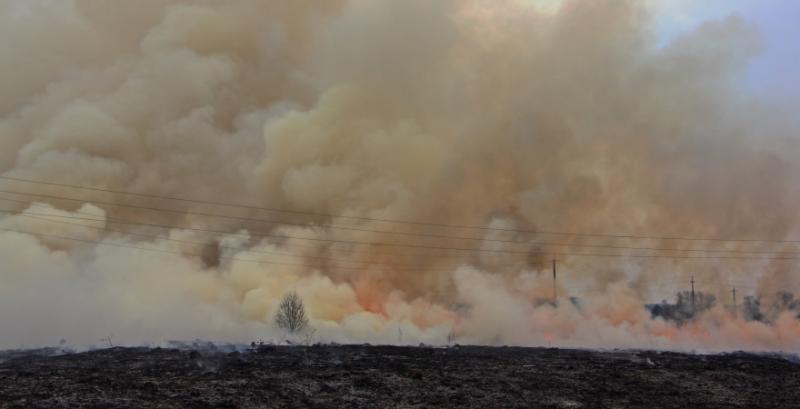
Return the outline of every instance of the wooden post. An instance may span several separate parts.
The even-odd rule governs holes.
[[[557,276],[556,269],[556,260],[554,259],[552,260],[553,272],[553,305],[556,306],[557,302],[557,293],[556,280]]]

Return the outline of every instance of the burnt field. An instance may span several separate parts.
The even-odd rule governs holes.
[[[344,408],[381,407],[510,408],[755,408],[800,407],[800,364],[781,357],[745,354],[695,355],[660,352],[609,352],[532,348],[453,347],[447,348],[368,346],[266,346],[243,352],[149,348],[115,348],[82,353],[57,355],[32,352],[0,352],[0,408]]]

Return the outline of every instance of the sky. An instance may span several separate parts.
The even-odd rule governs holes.
[[[654,14],[657,33],[662,43],[667,43],[676,36],[689,31],[708,20],[720,19],[733,14],[740,16],[755,26],[761,35],[762,49],[758,57],[752,61],[743,83],[753,91],[760,93],[767,93],[780,97],[795,99],[800,90],[800,48],[800,27],[797,23],[800,19],[800,2],[787,0],[654,0]]]
[[[755,26],[761,35],[761,53],[754,59],[741,82],[749,91],[789,100],[797,100],[800,89],[800,51],[800,12],[800,2],[789,0],[645,0],[650,2],[656,35],[660,44],[665,45],[681,34],[690,32],[706,21],[722,19],[732,15],[743,17],[747,22]],[[561,0],[519,0],[530,2],[541,10],[557,10]]]

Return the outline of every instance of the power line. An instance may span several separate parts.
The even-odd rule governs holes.
[[[181,252],[137,246],[127,244],[111,243],[103,241],[98,241],[58,235],[40,233],[36,233],[28,231],[5,228],[0,228],[1,231],[27,235],[39,238],[44,238],[71,241],[86,244],[111,247],[132,249],[157,253],[175,255],[183,257],[187,256],[202,257],[202,254]],[[309,265],[305,264],[286,263],[262,260],[246,259],[237,257],[219,256],[219,260],[227,260],[252,263],[263,265],[274,265],[298,267],[316,269],[322,269],[322,266]]]
[[[217,247],[224,250],[233,250],[248,253],[272,255],[285,256],[306,259],[316,259],[328,262],[358,264],[350,267],[355,268],[361,267],[365,268],[378,266],[381,267],[389,267],[397,271],[416,271],[420,269],[424,269],[430,264],[420,264],[416,265],[408,264],[399,264],[377,263],[343,261],[330,257],[324,257],[292,253],[255,250],[244,247],[228,246],[219,244]],[[69,216],[57,215],[52,215],[37,213],[21,213],[14,216],[18,216],[55,223],[63,224],[96,230],[122,234],[129,236],[174,242],[193,245],[199,245],[204,246],[210,244],[207,242],[201,242],[176,239],[164,236],[136,233],[104,227],[91,226],[84,224],[50,219],[53,217],[64,218],[73,218]],[[103,222],[106,220],[100,219],[77,218],[80,220]],[[0,209],[0,213],[12,213],[11,211]],[[502,266],[509,267],[514,264],[506,264]],[[407,270],[402,270],[397,267],[407,268]]]
[[[189,253],[136,246],[127,244],[111,243],[104,241],[91,240],[65,236],[41,233],[5,228],[0,228],[0,231],[9,232],[33,236],[33,237],[51,239],[71,241],[102,246],[107,246],[132,249],[183,256],[189,256],[201,258],[204,256],[198,253]],[[304,264],[287,263],[252,259],[245,259],[237,257],[221,256],[218,259],[273,265],[289,266],[320,269],[320,266],[316,266]]]
[[[151,235],[131,232],[103,227],[91,226],[85,224],[68,222],[49,219],[50,215],[40,217],[33,214],[19,214],[18,216],[55,223],[65,224],[85,228],[122,234],[128,236],[152,239],[153,240],[161,240],[185,244],[204,246],[210,243],[177,239],[156,235]],[[281,252],[277,252],[258,250],[254,250],[243,247],[220,245],[216,247],[222,250],[230,250],[248,253],[283,256],[307,259],[316,259],[329,262],[339,263],[339,260],[328,257]],[[352,268],[381,266],[386,267],[398,267],[395,265],[388,265],[384,263],[355,263],[351,261],[345,261],[345,263],[356,264],[361,264],[350,266]],[[426,267],[423,265],[417,265],[417,269]],[[6,211],[0,209],[0,213],[5,213]],[[413,269],[413,266],[409,265],[407,267]]]
[[[445,227],[457,227],[466,228],[483,229],[483,227],[477,226],[470,227],[466,226],[459,226],[428,222],[406,221],[375,218],[339,215],[284,209],[271,208],[245,204],[238,204],[203,200],[170,196],[165,196],[125,191],[98,188],[78,185],[49,182],[5,176],[0,176],[0,179],[35,184],[63,187],[108,193],[127,195],[147,198],[171,200],[190,203],[203,204],[227,207],[232,207],[271,212],[293,214],[329,218],[336,218],[356,220],[419,225]]]
[[[0,189],[0,193],[43,198],[57,200],[62,200],[74,202],[89,203],[111,207],[126,208],[175,214],[205,217],[213,217],[244,222],[252,222],[270,224],[278,224],[302,227],[308,227],[309,223],[302,223],[279,220],[271,220],[237,216],[224,215],[184,210],[170,209],[121,203],[115,203],[54,195],[4,190]],[[459,240],[483,241],[505,243],[528,244],[524,241],[496,239],[475,237],[444,235],[440,234],[383,230],[370,229],[330,224],[319,226],[327,229],[363,232],[409,236],[415,236],[444,239]],[[11,200],[9,199],[0,199],[1,200]],[[585,247],[591,247],[589,244]]]
[[[390,243],[335,239],[331,239],[316,237],[303,237],[284,234],[271,234],[256,232],[249,234],[236,233],[218,230],[187,227],[172,225],[126,221],[114,219],[106,219],[106,223],[119,224],[136,225],[148,227],[161,228],[171,228],[208,233],[267,238],[304,240],[309,241],[355,245],[363,245],[383,247],[397,247],[434,250],[444,250],[493,253],[518,254],[528,255],[532,253],[527,251],[499,250],[435,246],[420,245],[401,243]],[[103,221],[98,219],[74,217],[75,216],[56,215],[36,214],[40,216],[66,218],[81,220],[98,221]],[[1,211],[9,214],[14,212],[8,210]],[[86,213],[79,212],[81,215]]]
[[[76,202],[89,203],[106,206],[127,208],[175,214],[206,217],[213,217],[244,222],[251,222],[269,224],[277,224],[298,226],[305,227],[309,225],[308,223],[291,222],[282,220],[274,220],[237,216],[208,213],[184,210],[170,209],[121,203],[115,203],[102,201],[82,199],[55,195],[35,193],[4,190],[0,189],[0,193],[29,196],[57,200],[62,200]],[[438,238],[446,238],[472,240],[482,240],[481,238],[467,237],[457,237],[424,233],[402,232],[397,231],[377,230],[337,225],[324,225],[323,227],[330,229],[337,229],[353,231],[390,234],[400,235],[421,236],[426,236]]]
[[[620,254],[598,253],[552,252],[554,251],[529,251],[525,252],[506,250],[472,249],[460,248],[419,246],[408,244],[392,244],[350,241],[344,240],[313,238],[305,238],[286,236],[270,236],[262,235],[266,237],[293,238],[308,240],[315,240],[329,242],[353,244],[400,246],[405,246],[415,248],[449,250],[482,252],[516,254],[550,256],[571,256],[604,257],[663,259],[722,259],[745,260],[800,260],[800,257],[764,257],[742,256],[682,256],[651,254],[644,255],[640,254]],[[129,222],[118,222],[107,220],[105,221],[110,223],[133,224],[154,227],[166,228],[170,226]],[[230,234],[232,233],[209,230],[191,228],[173,227],[191,231],[193,230],[223,234]],[[56,215],[42,215],[45,217],[56,217],[73,218],[75,217]],[[82,219],[93,221],[103,221],[98,219]],[[0,212],[11,213],[10,211],[2,210]]]
[[[183,257],[188,256],[201,258],[204,256],[200,253],[182,252],[144,247],[126,244],[112,243],[104,241],[92,240],[66,236],[42,233],[6,228],[0,228],[0,231],[22,234],[40,238],[70,241],[101,246],[108,246],[120,248],[124,248],[182,256]],[[324,269],[323,265],[313,265],[297,263],[290,263],[267,260],[260,260],[220,255],[217,259],[271,265],[287,266],[314,269]],[[336,267],[336,271],[357,273],[357,270],[349,270]],[[369,267],[390,267],[386,265],[372,264]],[[426,269],[426,271],[438,271],[431,269]],[[357,268],[351,266],[347,268]],[[170,241],[177,241],[173,239]]]
[[[183,257],[187,256],[198,257],[202,257],[202,254],[181,252],[143,247],[130,245],[126,244],[112,243],[101,241],[83,239],[50,234],[36,233],[27,231],[5,228],[0,228],[1,231],[27,235],[39,238],[45,238],[70,241],[101,246],[132,249],[158,253],[175,255]],[[226,260],[253,263],[263,265],[275,265],[299,267],[317,269],[322,269],[322,266],[318,266],[302,264],[274,262],[270,261],[238,258],[240,257],[220,256],[219,260]]]
[[[114,224],[166,229],[177,229],[208,234],[214,234],[230,236],[237,236],[248,239],[253,238],[264,238],[287,239],[341,243],[341,240],[333,240],[285,235],[261,233],[256,231],[252,232],[243,233],[228,231],[198,228],[176,225],[170,225],[121,220],[104,218],[104,219],[80,217],[64,215],[24,212],[26,213],[19,213],[4,208],[0,213],[4,213],[19,216],[28,216],[26,215],[40,216],[43,218],[61,218],[86,221],[104,222],[108,224]],[[316,249],[319,247],[316,246],[293,243],[293,246]],[[345,242],[345,244],[362,244],[367,245],[372,243],[366,242]],[[80,214],[92,216],[97,216],[84,212],[77,211],[72,214]],[[1,198],[0,201],[12,201],[14,200]],[[128,233],[123,231],[115,231],[122,233]],[[399,253],[399,255],[408,255],[403,253]],[[111,232],[116,230],[108,229]],[[13,201],[23,203],[22,201]],[[75,225],[83,225],[75,223]]]
[[[718,237],[692,237],[594,233],[582,233],[558,231],[511,229],[483,226],[451,224],[420,221],[397,220],[367,217],[338,215],[294,210],[263,207],[252,205],[230,203],[132,192],[99,188],[77,185],[51,182],[0,175],[0,179],[17,182],[60,187],[140,197],[237,208],[319,217],[390,223],[423,226],[518,233],[556,235],[578,237],[599,237],[619,239],[681,240],[688,241],[737,242],[786,243],[800,243],[800,239],[796,240],[761,239],[730,239]],[[239,219],[268,223],[293,224],[285,221],[273,221],[217,215],[207,215],[205,216]],[[53,198],[63,200],[84,201],[81,199],[76,199],[45,195],[4,191],[0,192]],[[192,214],[189,212],[142,207],[138,207],[146,210],[168,211]],[[371,231],[378,232],[400,234],[425,235],[421,233],[416,233],[381,231]],[[114,206],[137,207],[130,205],[121,205],[108,203],[96,202],[94,203]],[[462,239],[479,239],[466,237]],[[340,227],[327,226],[333,228],[346,228]],[[447,236],[455,240],[457,237]]]
[[[796,255],[799,254],[787,251],[776,251],[708,249],[694,249],[678,248],[622,246],[603,244],[567,243],[538,242],[494,239],[475,237],[465,237],[419,233],[397,232],[335,226],[319,226],[326,228],[352,230],[365,232],[416,235],[439,238],[482,241],[534,246],[601,248],[620,250],[631,250],[712,253],[757,254],[769,254],[774,255],[787,254]],[[200,216],[205,217],[214,217],[244,221],[250,221],[264,223],[283,223],[279,221],[258,219],[244,217],[221,215],[134,205],[115,203],[92,201],[54,195],[0,190],[0,193],[12,194],[26,196],[41,197],[58,200],[98,204],[107,206],[132,208],[140,210],[157,211],[175,214]],[[392,246],[441,249],[436,246],[416,246],[399,243],[369,242],[352,242],[348,244],[369,244],[381,246]],[[282,236],[278,237],[268,234],[261,234],[266,237],[289,238],[303,240],[312,240],[307,238],[290,236]],[[24,201],[5,198],[0,198],[0,200],[24,204],[29,204]],[[447,247],[446,250],[470,251],[478,249],[454,248]],[[296,223],[287,223],[290,225],[307,227],[307,225]],[[160,225],[156,227],[183,228],[179,226],[170,226]],[[225,233],[227,232],[211,231],[217,233]]]
[[[782,251],[741,250],[735,249],[728,250],[720,249],[692,249],[626,246],[605,245],[574,243],[528,242],[512,242],[519,245],[523,244],[535,247],[570,247],[603,248],[621,250],[648,251],[674,252],[711,253],[738,254],[754,254],[773,255],[800,256],[799,252]],[[358,245],[370,245],[392,247],[406,247],[424,249],[443,250],[466,251],[493,252],[511,254],[521,254],[530,255],[535,253],[528,251],[497,250],[419,245],[415,245],[400,243],[371,242],[314,238],[295,236],[291,235],[253,232],[247,236],[254,237],[263,237],[274,238],[334,242]],[[243,235],[243,234],[226,231],[192,228],[176,225],[171,225],[123,221],[115,219],[95,219],[70,216],[27,212],[19,215],[28,214],[38,216],[64,218],[91,221],[103,221],[114,224],[126,224],[171,229],[195,230],[207,233],[234,235]],[[0,201],[6,201],[23,204],[28,202],[0,197]],[[0,209],[0,213],[14,213],[13,211],[6,209]],[[78,211],[77,214],[90,214]]]

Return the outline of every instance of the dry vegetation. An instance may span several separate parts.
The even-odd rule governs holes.
[[[415,407],[470,408],[508,407],[513,408],[756,408],[798,407],[800,396],[800,365],[784,357],[737,354],[705,356],[650,352],[614,352],[521,348],[459,347],[452,348],[360,346],[263,346],[245,352],[227,352],[218,350],[138,349],[119,348],[56,356],[28,353],[0,355],[0,401],[1,408],[351,408],[371,407],[410,408]]]

